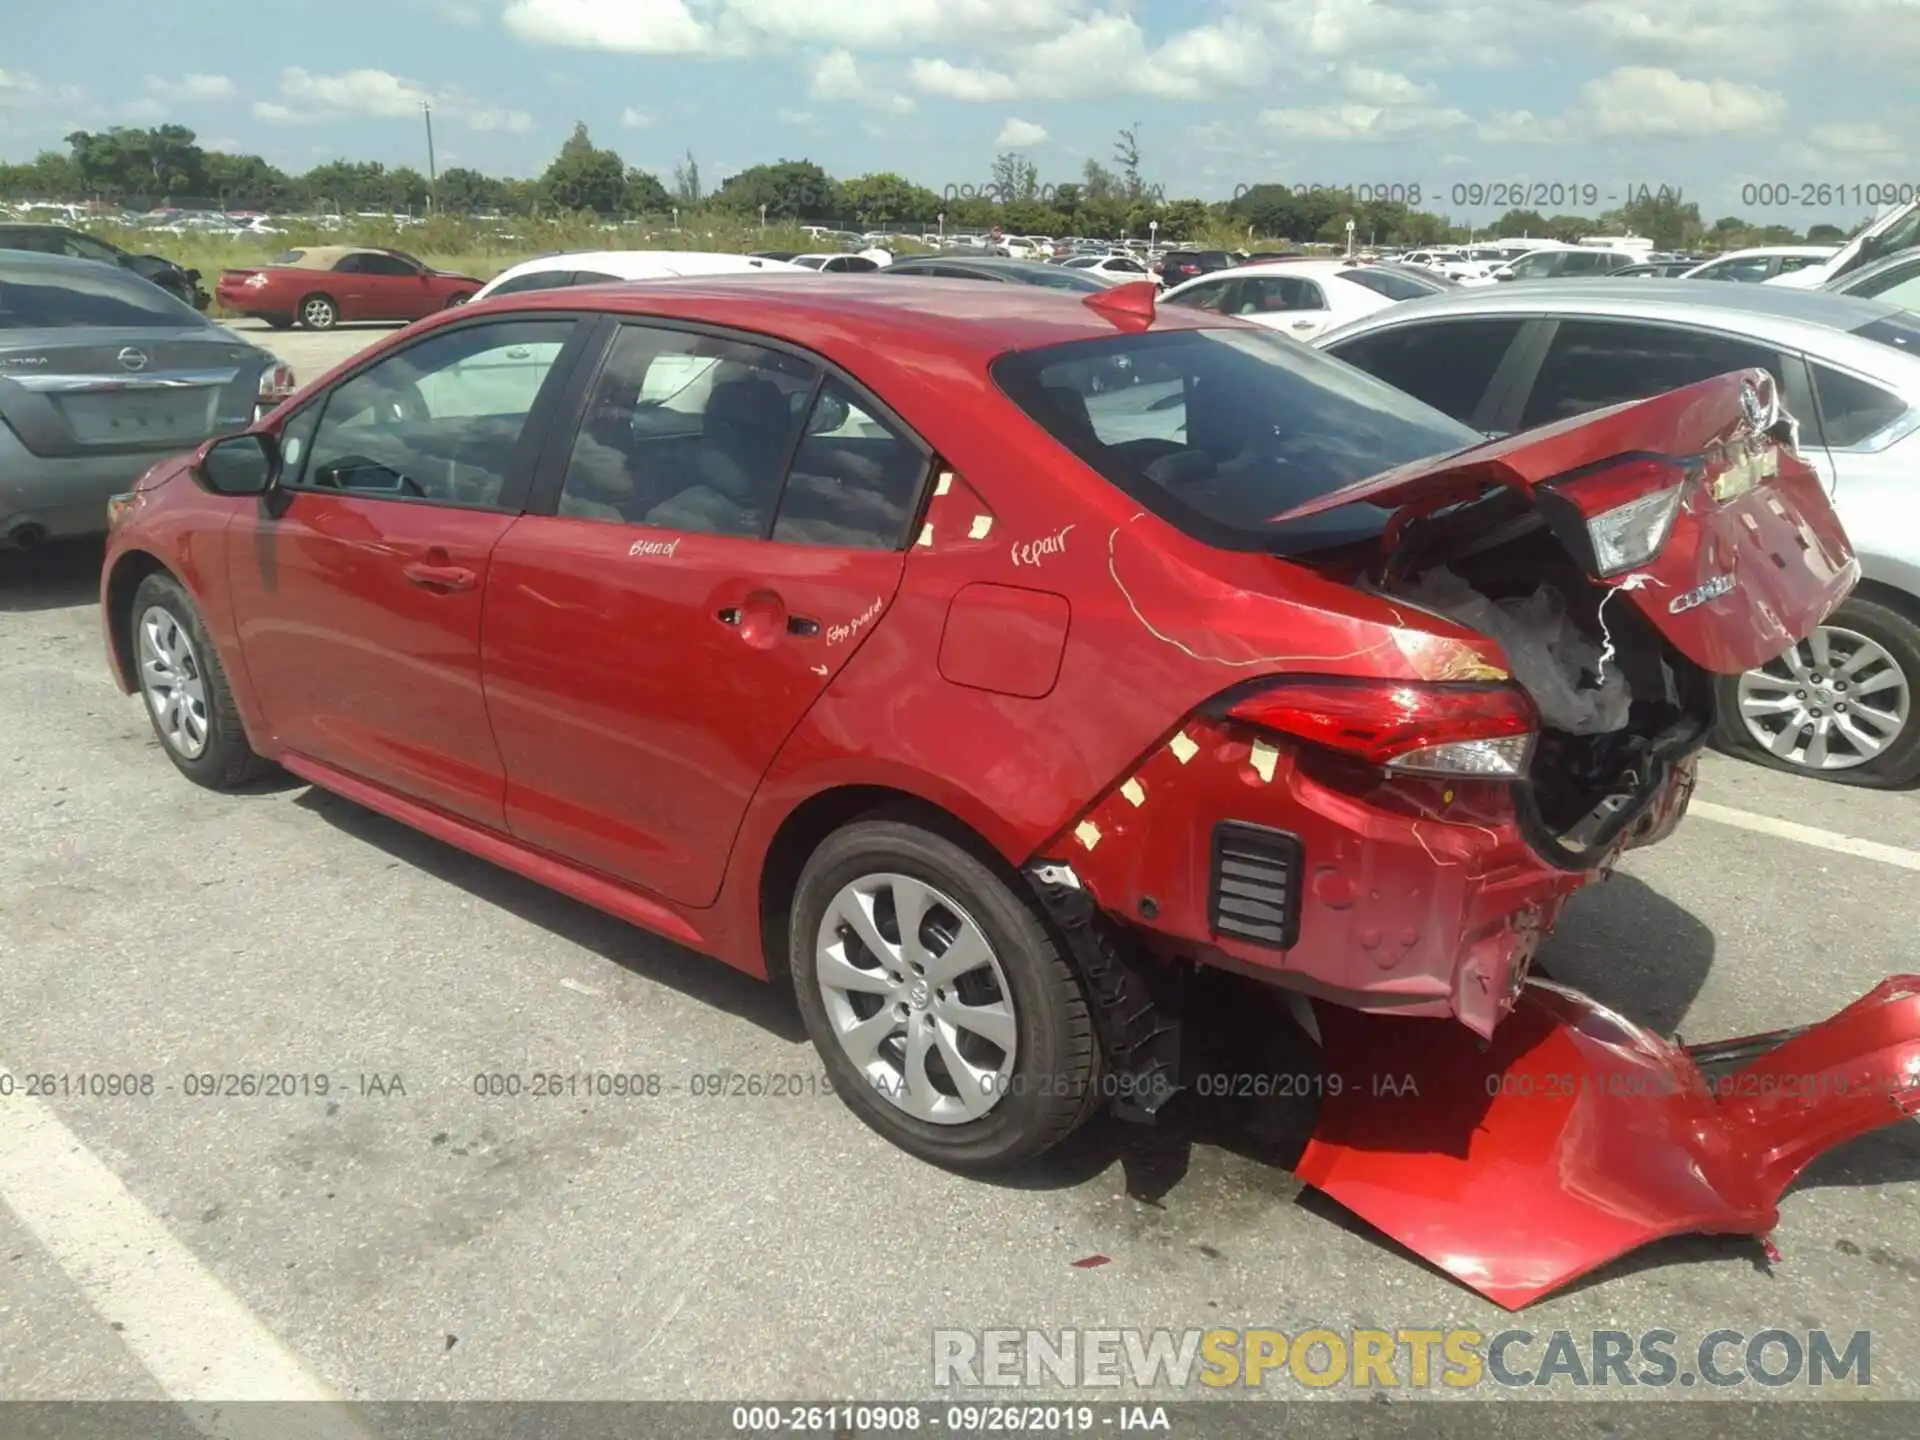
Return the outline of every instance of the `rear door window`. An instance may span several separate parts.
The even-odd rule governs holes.
[[[1777,351],[1732,337],[1678,328],[1625,322],[1580,319],[1560,321],[1520,420],[1523,429],[1546,425],[1611,405],[1644,399],[1737,370],[1762,367],[1784,385],[1784,368]]]
[[[1447,320],[1403,325],[1368,333],[1327,347],[1328,352],[1411,395],[1464,424],[1472,421],[1501,363],[1522,330],[1521,318]]]

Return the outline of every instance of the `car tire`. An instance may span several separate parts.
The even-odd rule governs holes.
[[[328,331],[335,328],[339,319],[337,305],[330,297],[323,294],[313,294],[302,299],[298,311],[299,322],[307,329],[317,331]]]
[[[1808,747],[1803,743],[1783,754],[1776,753],[1760,736],[1783,731],[1790,720],[1777,722],[1768,705],[1796,702],[1804,691],[1811,700],[1824,698],[1812,689],[1811,646],[1798,647],[1796,653],[1743,676],[1720,677],[1716,690],[1715,744],[1723,751],[1783,771],[1864,788],[1904,788],[1920,780],[1920,627],[1910,615],[1875,598],[1856,596],[1843,603],[1822,627],[1832,655],[1852,658],[1852,672],[1880,688],[1873,692],[1883,713],[1895,713],[1904,705],[1904,723],[1870,755],[1843,766],[1816,767],[1809,762]],[[1828,748],[1859,757],[1863,748],[1841,737]],[[1839,692],[1828,692],[1827,700],[1859,707]],[[1885,725],[1861,727],[1855,729],[1869,734],[1884,734]],[[1755,709],[1757,718],[1750,724],[1743,706]],[[1820,680],[1831,685],[1836,677],[1820,674]]]
[[[1101,1054],[1084,988],[1036,902],[993,858],[906,816],[859,820],[829,836],[807,861],[794,894],[790,917],[790,970],[800,1011],[834,1088],[863,1122],[906,1151],[950,1170],[975,1173],[998,1170],[1044,1153],[1071,1135],[1098,1106]],[[914,947],[901,944],[898,910],[912,896],[925,903]],[[868,916],[888,956],[880,958],[842,917],[851,903]],[[939,963],[963,947],[984,959],[962,971],[943,973]],[[970,1015],[1013,1041],[1010,1051],[964,1022]],[[911,1081],[910,1036],[918,1031],[923,1059]],[[885,995],[878,992],[890,967],[904,978]],[[855,988],[834,987],[835,978],[855,978]],[[948,1056],[966,1073],[956,1077]]]
[[[240,789],[273,768],[251,749],[224,669],[197,607],[178,580],[162,571],[144,578],[134,593],[126,642],[135,666],[137,689],[161,747],[179,771],[196,784],[218,791]]]
[[[457,308],[466,304],[472,299],[473,292],[454,294],[449,299],[445,308],[450,309]]]

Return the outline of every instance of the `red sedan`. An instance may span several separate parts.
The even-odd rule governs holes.
[[[485,283],[470,275],[433,269],[414,257],[398,250],[365,247],[327,246],[289,250],[262,268],[223,270],[216,288],[216,298],[228,312],[264,320],[277,329],[291,328],[296,322],[308,329],[329,330],[341,323],[364,321],[414,321],[468,301]]]
[[[1179,985],[1194,965],[1224,967],[1366,1023],[1425,1026],[1435,1051],[1516,1027],[1532,955],[1569,894],[1680,821],[1712,716],[1712,673],[1738,674],[1804,637],[1854,585],[1857,562],[1759,371],[1494,442],[1343,364],[1265,331],[1190,308],[1154,312],[1150,283],[1084,298],[965,283],[761,277],[520,293],[446,316],[358,355],[255,425],[146,476],[110,536],[101,599],[116,682],[144,700],[170,761],[200,785],[238,787],[271,765],[793,991],[834,1086],[867,1123],[918,1155],[961,1169],[1002,1165],[1056,1145],[1107,1096],[1152,1112],[1179,1081]]]

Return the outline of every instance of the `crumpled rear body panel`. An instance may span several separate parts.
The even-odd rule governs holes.
[[[1531,981],[1486,1048],[1461,1026],[1319,1006],[1317,1015],[1329,1065],[1341,1079],[1296,1170],[1300,1177],[1430,1262],[1504,1307],[1516,1309],[1648,1242],[1686,1232],[1767,1235],[1777,1222],[1779,1195],[1811,1160],[1837,1144],[1920,1112],[1920,976],[1896,976],[1826,1021],[1799,1032],[1739,1069],[1709,1075],[1688,1050],[1644,1030],[1574,991]]]

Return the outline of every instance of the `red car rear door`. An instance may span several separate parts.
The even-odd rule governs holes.
[[[550,444],[531,510],[499,542],[490,571],[482,652],[487,698],[507,775],[506,820],[517,838],[686,905],[707,905],[717,896],[733,840],[755,789],[785,740],[854,651],[874,633],[901,580],[906,545],[932,457],[875,399],[807,358],[761,345],[639,324],[618,325],[571,442]]]
[[[382,355],[294,412],[280,427],[285,467],[279,487],[229,531],[228,580],[247,673],[278,745],[454,815],[500,829],[504,775],[480,686],[479,622],[493,548],[520,513],[576,321],[570,318],[508,318],[445,329]]]

